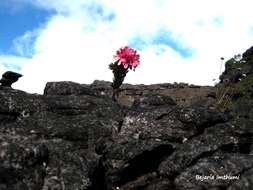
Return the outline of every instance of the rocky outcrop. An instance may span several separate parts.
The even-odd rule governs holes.
[[[99,164],[101,155],[96,154],[95,149],[97,142],[101,139],[105,140],[113,138],[117,133],[122,119],[121,108],[108,99],[94,97],[89,95],[70,95],[66,96],[54,95],[33,95],[20,91],[9,89],[4,90],[0,90],[0,159],[0,189],[20,190],[25,189],[39,190],[60,189],[87,189],[92,186],[93,180],[91,177]]]
[[[108,81],[96,81],[90,85],[84,85],[66,81],[57,83],[51,82],[46,85],[44,95],[29,94],[25,92],[3,87],[0,90],[0,190],[111,190],[115,189],[126,190],[186,190],[222,190],[253,189],[253,108],[252,104],[245,104],[243,100],[249,100],[250,92],[245,93],[241,92],[240,98],[231,98],[231,106],[221,110],[217,104],[220,100],[215,87],[204,87],[180,84],[134,85],[124,84],[117,103],[111,100],[112,90]],[[243,84],[243,81],[248,80],[248,76],[235,84]],[[220,85],[218,90],[227,87]]]
[[[190,85],[183,83],[174,84],[164,83],[163,84],[145,85],[137,85],[123,84],[120,89],[120,93],[118,98],[118,102],[122,105],[129,107],[133,105],[134,101],[143,97],[150,94],[156,94],[172,98],[178,105],[189,106],[194,103],[199,103],[207,105],[213,104],[215,99],[216,93],[215,95],[216,90],[212,87],[208,86],[202,86]],[[60,82],[56,83],[52,82],[47,83],[44,92],[45,95],[55,94],[53,95],[85,94],[101,96],[108,97],[112,97],[112,90],[111,83],[106,81],[102,81],[96,80],[90,85],[73,83],[68,81],[64,82]]]
[[[233,83],[238,83],[243,80],[247,77],[247,79],[248,81],[250,77],[249,76],[253,74],[253,46],[246,51],[246,52],[241,55],[240,54],[236,55],[232,58],[225,62],[225,70],[220,77],[221,81],[221,83],[228,83],[226,84]]]

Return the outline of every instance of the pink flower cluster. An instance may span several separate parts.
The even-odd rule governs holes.
[[[131,68],[130,69],[134,68],[135,69],[140,63],[140,59],[139,61],[140,56],[141,55],[137,54],[137,51],[133,49],[126,46],[123,48],[121,48],[117,51],[115,56],[114,57],[118,60],[120,64],[122,64],[125,69]]]

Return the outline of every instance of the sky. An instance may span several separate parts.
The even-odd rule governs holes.
[[[237,54],[242,53],[253,45],[253,21],[252,0],[0,0],[0,73],[10,70],[24,75],[13,86],[14,88],[33,93],[42,93],[47,82],[58,81],[71,81],[84,84],[89,84],[96,80],[112,81],[113,75],[107,66],[114,61],[113,57],[119,48],[126,46],[136,49],[140,55],[140,66],[134,71],[128,72],[124,82],[134,84],[177,83],[181,82],[198,85],[215,85],[224,67],[221,57],[225,57],[225,61]]]

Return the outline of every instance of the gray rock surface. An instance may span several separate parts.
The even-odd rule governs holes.
[[[237,98],[231,100],[232,106],[225,109],[220,109],[216,105],[217,100],[216,87],[204,87],[182,84],[132,85],[126,84],[122,86],[121,93],[117,103],[111,100],[111,83],[104,81],[96,81],[90,85],[86,85],[69,82],[51,82],[46,85],[44,95],[29,94],[25,92],[8,88],[0,88],[0,190],[143,190],[247,190],[251,190],[253,186],[253,106],[250,102],[252,91],[242,92],[240,102]]]
[[[45,95],[37,95],[11,89],[0,89],[0,190],[48,190],[52,189],[67,190],[75,189],[79,190],[118,189],[144,189],[153,190],[174,189],[178,190],[189,189],[231,189],[249,188],[252,184],[253,153],[252,140],[253,129],[251,120],[252,114],[247,118],[237,117],[239,108],[233,112],[222,112],[207,104],[200,105],[196,102],[186,106],[178,105],[174,98],[152,92],[136,96],[131,106],[126,106],[113,102],[109,96],[99,94],[99,90],[91,87],[69,82],[62,82],[58,83],[48,83]],[[197,179],[196,175],[204,178],[208,176],[220,177],[220,179]],[[234,179],[223,179],[222,176],[228,176]],[[247,107],[247,114],[253,108]]]
[[[101,139],[105,140],[111,138],[117,133],[119,124],[122,118],[121,108],[108,99],[94,97],[87,95],[70,95],[66,96],[56,95],[34,95],[11,89],[0,90],[0,175],[0,189],[20,190],[25,189],[37,190],[41,189],[45,190],[54,189],[87,189],[92,186],[93,180],[91,177],[99,163],[101,155],[98,155],[95,151],[96,144]]]

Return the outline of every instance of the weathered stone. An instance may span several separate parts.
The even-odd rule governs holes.
[[[209,157],[200,159],[196,162],[193,166],[189,167],[178,176],[176,177],[175,182],[176,189],[182,190],[187,189],[191,190],[200,189],[209,189],[215,187],[225,188],[232,184],[241,180],[241,174],[246,170],[253,167],[253,161],[252,156],[248,155],[238,154],[225,154],[218,153]]]
[[[23,76],[22,75],[18,73],[10,71],[8,71],[3,74],[1,79],[0,80],[1,87],[10,87],[11,89],[11,85],[17,81],[18,81],[19,78]]]
[[[247,190],[251,190],[253,186],[253,170],[252,168],[246,171],[241,173],[240,175],[240,179],[238,180],[237,180],[228,187],[228,190],[241,190],[239,189]]]
[[[64,81],[66,82],[48,82],[44,90],[44,94],[47,95],[94,95],[95,93],[92,89],[87,86],[89,85],[80,85],[80,84],[69,81]]]
[[[172,106],[176,105],[176,103],[171,97],[163,95],[155,94],[150,94],[148,95],[143,96],[140,98],[135,100],[133,104],[133,108],[138,109],[150,109],[155,108],[159,106],[164,106],[164,107],[168,106]]]
[[[211,87],[207,86],[202,86],[200,89],[200,86],[190,85],[182,83],[177,84],[177,83],[173,84],[165,83],[164,84],[142,85],[143,84],[137,85],[123,84],[120,89],[120,93],[118,98],[118,102],[123,105],[130,107],[135,103],[146,96],[152,96],[151,94],[159,95],[165,97],[171,98],[179,105],[184,106],[188,106],[195,102],[199,102],[200,100],[205,101],[205,104],[208,105],[212,104],[214,102],[214,98],[209,95],[211,93],[215,93],[215,89]],[[107,96],[108,97],[112,97],[112,90],[110,82],[96,80],[90,85],[92,89],[94,89],[97,95]]]
[[[118,130],[119,123],[122,119],[119,106],[115,104],[109,99],[100,98],[95,96],[83,95],[49,95],[45,96],[28,94],[24,92],[10,89],[0,91],[0,114],[1,118],[0,127],[0,157],[1,161],[0,165],[1,171],[0,178],[1,190],[14,189],[18,190],[23,189],[89,189],[95,182],[91,177],[99,163],[100,156],[96,154],[95,150],[96,142],[100,139],[112,138]]]
[[[0,87],[0,190],[7,190],[114,190],[137,190],[141,189],[152,190],[221,190],[252,189],[253,163],[253,116],[252,85],[253,75],[249,74],[243,80],[232,83],[233,87],[220,84],[219,88],[195,86],[181,83],[175,84],[137,85],[123,84],[117,103],[111,100],[112,91],[111,83],[104,81],[96,81],[90,85],[84,85],[71,82],[52,82],[47,84],[44,95],[31,94],[6,87]],[[224,89],[226,104],[225,108],[220,108],[221,97],[217,92]],[[245,56],[247,69],[251,64],[251,50]],[[229,68],[225,73],[230,73]]]

